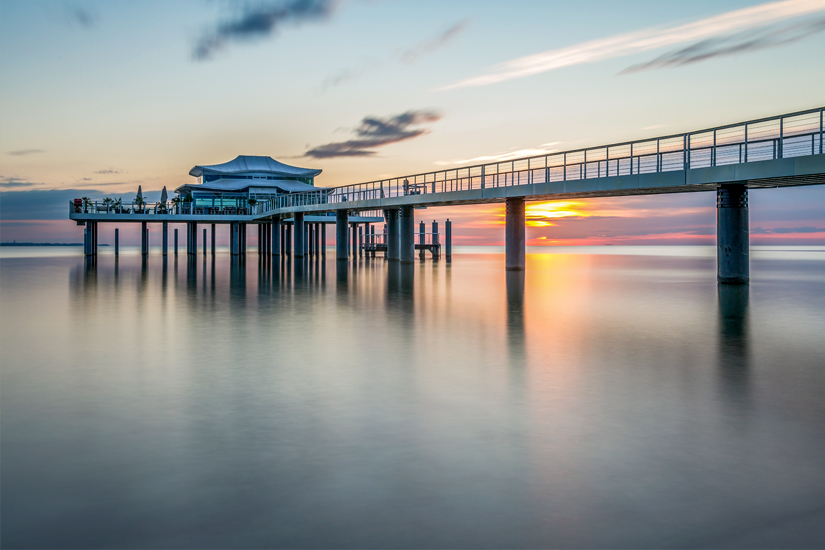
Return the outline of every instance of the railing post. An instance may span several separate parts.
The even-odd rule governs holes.
[[[633,156],[634,158],[633,151],[633,143],[631,143],[630,146],[630,175],[633,175]]]
[[[746,122],[745,126],[744,151],[744,162],[747,163],[748,161],[748,125]]]
[[[689,150],[690,144],[690,137],[689,133],[684,135],[683,152],[683,168],[686,172],[690,167],[690,159],[689,154],[690,148]]]
[[[716,159],[717,137],[717,131],[718,130],[714,129],[713,134],[713,145],[711,157],[711,166],[715,167],[716,165]]]
[[[661,167],[662,163],[661,161],[660,144],[660,139],[657,139],[657,147],[656,156],[657,160],[656,167],[656,171],[657,173],[661,172]]]
[[[820,134],[819,153],[823,155],[823,111],[821,108],[820,113]]]
[[[784,129],[784,117],[780,117],[780,134],[778,144],[777,152],[777,156],[779,159],[783,158],[783,151]]]

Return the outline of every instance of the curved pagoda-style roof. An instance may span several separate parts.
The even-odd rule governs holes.
[[[240,155],[233,160],[222,164],[210,165],[199,165],[192,168],[189,173],[192,176],[199,177],[205,174],[228,175],[233,175],[253,173],[258,174],[266,174],[285,177],[314,177],[320,174],[323,170],[296,167],[285,164],[266,156],[254,156]]]

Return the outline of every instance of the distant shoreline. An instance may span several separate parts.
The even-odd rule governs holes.
[[[83,243],[45,243],[23,242],[0,242],[0,246],[83,246]],[[110,246],[107,244],[98,244],[98,246]]]

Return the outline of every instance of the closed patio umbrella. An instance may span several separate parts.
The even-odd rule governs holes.
[[[168,201],[166,186],[164,186],[161,193],[160,200],[161,203],[164,204]]]
[[[137,195],[137,199],[142,200],[143,198],[142,191],[142,187],[140,184],[138,190]]]

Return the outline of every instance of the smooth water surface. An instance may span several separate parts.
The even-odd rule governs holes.
[[[713,254],[683,254],[673,249],[643,256],[602,249],[590,253],[529,255],[526,275],[505,273],[501,254],[466,254],[402,269],[379,258],[336,265],[335,260],[298,265],[260,263],[256,254],[239,264],[220,252],[215,260],[149,257],[104,254],[90,267],[77,252],[14,254],[0,260],[2,547],[258,548],[749,547],[824,547],[825,536],[825,257],[809,250],[754,254],[751,286],[716,286]]]

